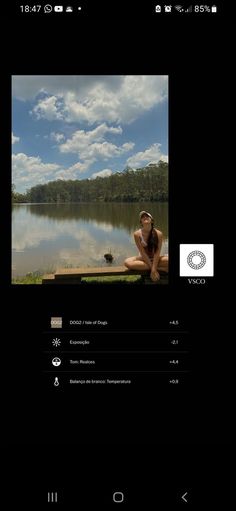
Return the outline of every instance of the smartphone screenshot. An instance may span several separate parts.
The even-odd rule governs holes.
[[[3,366],[1,455],[3,471],[1,494],[5,503],[64,509],[132,509],[139,505],[144,509],[224,505],[232,504],[231,457],[233,438],[233,392],[232,347],[225,333],[224,296],[219,287],[225,279],[223,265],[224,188],[226,136],[230,107],[229,87],[232,52],[230,12],[219,4],[180,4],[94,3],[89,0],[69,4],[19,2],[3,8],[1,24],[10,37],[2,36],[2,46],[5,50],[2,74],[2,160],[4,191],[2,199],[2,362]]]

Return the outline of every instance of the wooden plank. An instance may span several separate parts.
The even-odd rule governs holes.
[[[55,275],[53,274],[45,274],[42,279],[42,284],[55,284]]]
[[[81,277],[74,278],[66,277],[68,278],[59,279],[61,278],[55,279],[53,279],[55,280],[50,282],[53,283],[57,285],[59,284],[66,285],[77,285],[81,284]]]
[[[141,275],[145,279],[145,283],[153,283],[150,278],[150,270],[128,270],[125,266],[115,267],[110,266],[108,267],[98,267],[76,268],[66,268],[58,269],[55,274],[44,275],[42,280],[42,284],[80,284],[83,277],[91,277],[114,276]],[[168,274],[164,272],[160,272],[161,278],[157,283],[166,283],[168,280]]]
[[[78,268],[60,269],[56,271],[55,275],[55,279],[59,278],[61,279],[71,277],[71,278],[87,276],[108,276],[125,275],[123,276],[130,275],[148,275],[150,271],[146,270],[128,270],[125,266],[115,267],[100,267],[94,268],[96,267]]]

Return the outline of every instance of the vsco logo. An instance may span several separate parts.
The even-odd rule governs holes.
[[[210,277],[214,276],[214,244],[180,244],[180,276],[189,277]]]
[[[190,252],[190,253],[187,258],[187,262],[190,267],[194,269],[198,270],[203,267],[206,263],[206,257],[204,253],[198,250],[197,250]]]

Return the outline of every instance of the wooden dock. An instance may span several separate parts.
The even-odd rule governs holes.
[[[42,284],[81,284],[83,278],[86,277],[122,276],[135,275],[141,275],[144,283],[153,283],[150,278],[150,272],[147,270],[130,270],[123,266],[111,266],[107,267],[98,267],[76,268],[65,268],[59,269],[53,274],[44,275],[42,280]],[[164,284],[168,283],[168,273],[160,272],[161,279],[155,283],[158,284]]]

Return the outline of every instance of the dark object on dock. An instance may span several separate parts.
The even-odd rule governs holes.
[[[106,253],[105,255],[104,253],[104,257],[106,261],[107,262],[112,262],[114,258],[112,254],[110,253]]]

